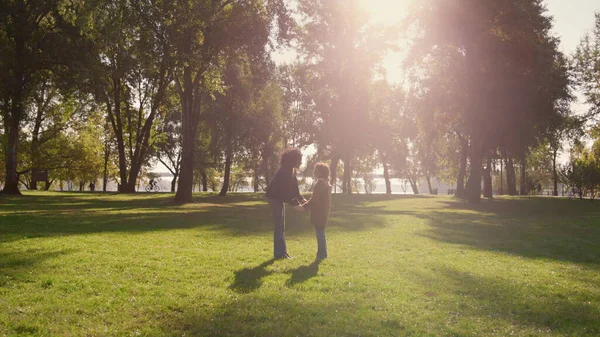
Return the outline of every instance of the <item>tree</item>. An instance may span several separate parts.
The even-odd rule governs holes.
[[[589,196],[591,201],[593,201],[600,187],[600,157],[597,155],[600,154],[600,141],[596,140],[592,146],[591,150],[586,148],[580,143],[575,145],[571,152],[571,157],[569,163],[561,169],[561,180],[568,186],[573,188],[579,194],[580,200],[584,196]]]
[[[284,143],[289,144],[293,147],[302,147],[314,143],[319,129],[319,122],[318,117],[315,113],[315,103],[311,94],[310,79],[311,74],[309,65],[299,62],[293,64],[280,66],[278,70],[278,81],[283,92],[283,128]]]
[[[298,4],[302,24],[299,35],[300,54],[305,61],[310,81],[311,95],[315,105],[316,135],[315,140],[319,147],[328,147],[332,161],[331,165],[332,181],[336,180],[336,169],[340,158],[344,163],[343,189],[345,193],[351,193],[352,166],[351,161],[358,154],[357,149],[365,143],[365,139],[360,136],[369,132],[357,133],[356,131],[368,124],[369,84],[373,81],[375,68],[387,47],[385,43],[387,39],[384,32],[369,25],[368,17],[362,10],[358,1],[344,1],[300,0]]]
[[[251,106],[251,113],[246,116],[245,124],[248,129],[248,135],[243,144],[246,150],[248,160],[245,165],[249,169],[253,172],[254,190],[257,193],[261,186],[263,190],[268,186],[270,179],[275,173],[276,167],[271,164],[273,158],[277,156],[277,152],[282,142],[283,136],[282,128],[283,92],[278,82],[274,80],[269,80],[264,86],[255,88],[258,91]]]
[[[99,51],[99,66],[96,72],[96,94],[98,101],[105,104],[109,123],[116,138],[119,162],[120,192],[134,192],[140,171],[148,163],[154,135],[153,128],[170,82],[172,64],[167,33],[152,14],[144,12],[143,7],[135,1],[125,0],[112,0],[103,3],[97,10],[96,19],[97,30],[96,41]]]
[[[234,53],[244,50],[254,58],[263,58],[267,55],[266,48],[275,18],[279,26],[279,36],[285,36],[289,22],[285,5],[282,0],[250,0],[246,1],[226,0],[217,0],[205,1],[195,0],[188,1],[160,2],[144,5],[141,10],[155,18],[159,26],[166,27],[171,45],[170,51],[174,61],[173,76],[180,99],[182,115],[182,152],[181,171],[175,201],[181,203],[187,203],[192,201],[194,153],[203,102],[220,87],[219,81],[222,70],[223,52]]]
[[[155,142],[154,147],[155,155],[158,161],[166,167],[173,176],[171,183],[171,192],[175,192],[176,185],[180,170],[182,150],[181,119],[180,105],[178,100],[178,96],[173,91],[168,97],[163,105],[164,113],[161,117],[160,122],[160,130]]]
[[[466,0],[450,2],[438,0],[421,1],[413,18],[417,33],[411,58],[417,64],[433,62],[440,65],[451,64],[451,75],[463,90],[464,96],[444,103],[450,107],[457,106],[459,126],[454,131],[468,138],[468,159],[470,170],[465,196],[472,202],[478,202],[481,197],[481,187],[484,158],[501,146],[509,156],[517,158],[521,165],[522,179],[525,183],[526,151],[535,142],[540,130],[546,130],[546,121],[558,113],[556,106],[569,99],[568,84],[565,58],[558,50],[558,39],[550,35],[551,19],[546,15],[542,0],[489,2]],[[438,80],[446,80],[445,76]]]
[[[68,3],[60,0],[34,1],[7,0],[0,3],[0,97],[2,97],[1,114],[6,136],[5,166],[6,172],[6,182],[2,193],[19,195],[17,164],[19,136],[23,121],[28,117],[30,105],[34,94],[48,79],[51,74],[63,88],[72,87],[76,82],[66,80],[76,73],[74,69],[79,68],[89,60],[88,55],[84,50],[90,49],[86,39],[82,32],[82,26],[86,24],[90,9],[87,3]]]
[[[406,95],[402,88],[393,86],[383,80],[374,82],[370,87],[369,124],[369,143],[377,152],[383,171],[386,188],[386,194],[390,195],[392,193],[391,184],[391,175],[392,166],[398,171],[402,171],[402,166],[405,162],[408,152],[405,146],[418,135],[414,132],[414,122],[408,114],[407,109]]]
[[[591,33],[586,34],[581,41],[573,57],[573,73],[576,84],[581,90],[589,106],[588,118],[597,116],[600,112],[600,13],[595,13],[595,25]]]

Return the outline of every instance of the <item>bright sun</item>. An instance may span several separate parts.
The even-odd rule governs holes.
[[[393,25],[404,19],[408,12],[410,6],[413,2],[419,0],[359,0],[361,5],[370,16],[373,23],[386,25]],[[402,61],[405,57],[404,52],[393,52],[389,51],[384,57],[382,64],[385,70],[387,80],[393,83],[400,84],[405,81],[405,74],[401,66]]]
[[[369,13],[373,21],[385,24],[393,24],[401,20],[406,15],[409,5],[414,0],[360,0],[362,6],[364,7],[365,11]]]

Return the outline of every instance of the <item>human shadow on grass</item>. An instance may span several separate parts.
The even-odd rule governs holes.
[[[262,279],[268,275],[272,274],[272,271],[268,271],[266,268],[274,263],[276,259],[270,259],[253,268],[244,268],[234,272],[234,279],[233,283],[229,286],[230,289],[239,293],[249,293],[258,289],[262,284]]]
[[[320,259],[316,259],[315,261],[307,265],[304,265],[292,270],[290,279],[286,283],[287,286],[293,286],[297,284],[302,283],[318,275],[319,265],[321,261]]]
[[[575,211],[564,206],[565,200],[546,200],[546,204],[535,200],[499,200],[483,205],[461,205],[457,203],[447,203],[448,210],[444,211],[412,212],[411,214],[428,222],[430,228],[419,235],[433,240],[493,251],[499,251],[531,258],[542,258],[579,263],[596,268],[600,268],[600,231],[600,217],[594,216],[599,209],[591,206],[581,208]]]
[[[272,293],[267,295],[257,292],[236,297],[235,301],[223,301],[212,310],[203,310],[195,303],[189,303],[184,308],[185,316],[164,320],[164,331],[168,331],[169,336],[189,335],[194,336],[298,336],[372,336],[425,335],[425,329],[410,323],[410,318],[394,315],[383,319],[378,315],[372,317],[370,312],[361,312],[361,319],[351,319],[357,315],[357,303],[369,299],[356,299],[325,296],[312,300],[303,294],[289,293]]]

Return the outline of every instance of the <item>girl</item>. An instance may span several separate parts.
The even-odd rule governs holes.
[[[330,172],[329,167],[324,163],[316,163],[314,170],[314,176],[317,180],[316,184],[314,185],[312,197],[298,209],[310,209],[310,222],[315,228],[318,246],[317,260],[319,260],[327,258],[327,247],[325,233],[325,229],[328,219],[330,211],[331,199],[331,186],[328,181]]]

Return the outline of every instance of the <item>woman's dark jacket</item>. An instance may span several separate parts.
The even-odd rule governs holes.
[[[282,201],[291,205],[295,206],[304,200],[299,191],[298,185],[298,181],[295,175],[292,167],[281,167],[266,189],[266,197]]]

